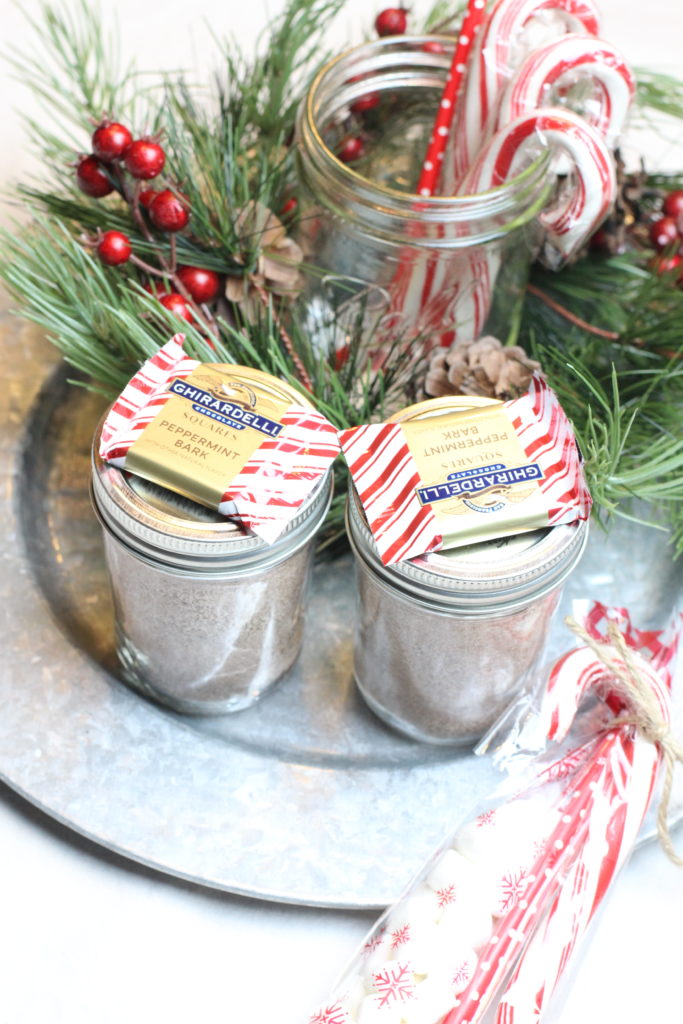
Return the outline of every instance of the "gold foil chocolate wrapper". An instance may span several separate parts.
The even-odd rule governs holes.
[[[103,425],[98,455],[104,460],[228,516],[238,517],[241,524],[271,544],[286,530],[340,451],[335,428],[295,388],[260,370],[229,364],[202,364],[184,355],[181,336],[176,336],[147,360],[114,403]]]
[[[547,509],[539,486],[543,476],[539,466],[527,457],[503,405],[499,403],[482,408],[460,411],[407,420],[401,424],[406,443],[418,469],[421,482],[416,491],[420,504],[431,506],[446,548],[531,530],[547,525]]]
[[[126,457],[126,469],[209,507],[219,509],[230,483],[244,468],[266,439],[276,439],[283,431],[283,415],[294,405],[293,396],[266,375],[246,368],[222,364],[201,364],[184,379],[176,378],[169,385],[170,396],[159,413],[144,429],[131,446]]]
[[[591,502],[573,433],[556,396],[540,377],[534,377],[528,394],[510,402],[464,396],[441,398],[409,407],[384,424],[370,424],[341,433],[341,443],[358,494],[384,565],[435,551],[503,537],[588,518]]]

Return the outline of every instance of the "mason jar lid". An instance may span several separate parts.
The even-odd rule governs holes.
[[[104,462],[98,455],[101,424],[95,435],[92,452],[92,495],[95,508],[105,526],[122,542],[140,556],[174,569],[237,573],[270,566],[291,554],[314,534],[324,517],[331,501],[333,481],[330,470],[323,476],[280,537],[271,544],[244,530],[237,522],[178,494]]]
[[[347,505],[347,526],[355,553],[381,579],[391,588],[433,610],[474,616],[515,610],[541,597],[561,584],[579,561],[588,539],[588,521],[537,529],[496,539],[427,554],[387,566],[383,564],[355,488],[351,488]],[[501,404],[497,400],[475,396],[447,396],[410,406],[391,417],[391,422],[401,422],[491,405]]]

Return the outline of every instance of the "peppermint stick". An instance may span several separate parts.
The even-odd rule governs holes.
[[[614,722],[617,740],[611,754],[604,792],[596,794],[596,809],[591,817],[589,833],[579,856],[552,904],[543,927],[537,929],[524,952],[500,1002],[495,1024],[523,1024],[540,1017],[614,878],[632,848],[648,808],[662,761],[670,763],[683,760],[683,751],[669,732],[671,675],[668,667],[677,644],[663,645],[651,634],[639,634],[628,626],[625,637],[611,620],[608,629],[609,643],[601,642],[569,619],[567,624],[588,645],[570,653],[554,668],[547,693],[554,706],[550,729],[561,735],[567,726],[566,712],[576,705],[577,695],[602,681],[612,688],[611,702],[623,701],[627,711]],[[664,824],[660,839],[668,855],[678,864],[683,863],[673,850],[666,825],[667,791],[666,782],[661,802]],[[646,639],[653,660],[649,664],[634,648],[641,636]],[[562,704],[563,714],[556,714]]]
[[[487,128],[494,120],[503,89],[512,71],[526,55],[520,41],[527,26],[551,11],[555,16],[554,35],[570,32],[583,32],[593,36],[598,34],[598,14],[591,0],[498,0],[491,11],[482,30],[478,35],[471,57],[471,65],[462,102],[462,109],[453,139],[452,153],[444,163],[445,187],[449,193],[453,191],[476,157],[484,141]]]
[[[582,117],[596,128],[610,147],[614,146],[620,134],[631,102],[635,93],[635,82],[630,70],[617,50],[609,44],[588,35],[571,34],[552,41],[531,53],[517,70],[503,94],[497,115],[496,126],[499,130],[518,117],[554,102],[554,98],[566,85],[570,86],[578,82],[592,84],[592,103],[586,103],[581,111]]]

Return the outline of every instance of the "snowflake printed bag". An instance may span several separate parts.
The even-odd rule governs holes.
[[[677,618],[665,632],[635,630],[626,611],[596,604],[581,625],[570,624],[583,643],[553,665],[533,699],[527,697],[485,741],[506,778],[487,803],[446,839],[400,898],[375,924],[328,999],[308,1019],[308,1024],[532,1024],[543,1020],[549,1002],[612,882],[630,853],[651,802],[662,765],[670,770],[683,753],[670,732],[672,668],[680,630]],[[669,855],[678,861],[665,826],[659,836]],[[665,810],[671,791],[665,782],[660,800]]]

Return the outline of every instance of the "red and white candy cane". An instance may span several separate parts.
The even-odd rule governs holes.
[[[496,128],[501,129],[518,117],[545,106],[552,105],[559,99],[562,91],[578,82],[593,84],[593,93],[588,102],[582,101],[580,115],[598,130],[610,148],[614,146],[622,130],[627,113],[635,93],[635,82],[630,70],[614,47],[589,35],[570,34],[547,44],[530,54],[516,72],[504,92],[497,113]]]
[[[548,837],[541,852],[526,877],[526,887],[522,898],[498,921],[486,946],[479,951],[479,960],[472,980],[458,998],[458,1004],[443,1018],[443,1024],[478,1024],[496,999],[503,981],[518,960],[522,949],[543,917],[556,891],[559,881],[571,867],[579,853],[594,807],[594,794],[600,792],[606,756],[616,740],[609,734],[600,745],[598,758],[589,762],[572,777],[559,807],[560,820]]]
[[[601,135],[580,116],[569,110],[549,107],[519,117],[492,138],[467,174],[462,188],[469,193],[478,193],[495,187],[511,179],[546,148],[555,155],[564,154],[570,159],[573,172],[572,179],[562,191],[555,205],[541,214],[540,221],[545,231],[545,259],[550,265],[558,266],[573,254],[597,228],[607,215],[616,195],[616,176],[612,156]]]
[[[609,765],[593,794],[593,807],[587,820],[588,828],[578,856],[565,876],[543,922],[536,928],[498,1005],[496,1024],[529,1024],[540,1019],[551,997],[616,875],[632,848],[651,801],[660,761],[656,745],[633,736],[633,728],[621,727],[620,734],[605,755]]]
[[[455,192],[455,188],[479,152],[488,126],[493,122],[504,87],[511,73],[522,61],[529,51],[524,39],[525,30],[540,23],[544,19],[552,18],[544,28],[552,37],[570,32],[582,32],[597,36],[599,30],[598,13],[590,0],[498,0],[478,36],[473,48],[461,110],[444,168],[444,186],[447,192]]]

